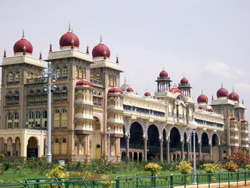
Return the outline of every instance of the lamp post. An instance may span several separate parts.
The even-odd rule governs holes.
[[[195,145],[196,145],[195,140],[195,136],[196,132],[195,128],[196,129],[198,125],[195,121],[192,121],[189,125],[190,130],[191,128],[190,133],[190,143],[191,141],[191,136],[193,132],[193,162],[194,176],[194,180],[193,184],[197,184],[196,177],[196,160]]]
[[[111,129],[109,126],[107,131],[108,137],[108,163],[110,163],[110,139]]]
[[[48,137],[47,140],[48,140],[47,147],[47,162],[50,163],[52,162],[51,144],[51,79],[52,75],[56,76],[55,72],[54,74],[52,67],[51,69],[51,64],[52,63],[48,62],[48,69],[46,73],[44,74],[47,74],[48,82],[48,87],[46,88],[45,86],[45,92],[46,90],[47,89],[47,92],[48,107],[47,112],[48,112],[47,119],[48,117],[47,122],[48,122],[47,131],[48,131],[47,136]]]

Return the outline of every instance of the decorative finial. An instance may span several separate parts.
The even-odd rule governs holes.
[[[71,27],[69,22],[69,27],[68,32],[71,32]]]
[[[50,43],[50,47],[49,52],[52,52],[52,43]]]
[[[124,78],[124,84],[126,84],[126,78]]]
[[[201,94],[203,94],[203,90],[202,88]]]
[[[6,49],[4,49],[4,56],[2,57],[7,57],[6,54]]]
[[[212,100],[214,100],[213,95],[212,96]]]
[[[119,64],[119,59],[117,58],[119,58],[117,54],[116,61],[116,63]]]
[[[102,45],[102,35],[100,35],[100,42]]]
[[[71,43],[71,49],[74,49],[74,40],[72,38]]]
[[[42,52],[40,50],[40,55],[39,59],[42,60]]]
[[[22,39],[25,39],[25,36],[24,31],[23,29]]]
[[[232,92],[234,92],[234,86],[232,89]]]
[[[242,104],[244,104],[244,100],[242,100]]]
[[[72,26],[71,32],[73,33],[74,26],[73,28]]]
[[[26,48],[24,44],[23,51],[23,55],[26,55]]]
[[[223,83],[221,83],[221,88],[223,88]]]
[[[86,49],[86,53],[89,54],[89,47],[87,43]]]
[[[104,56],[104,59],[106,59],[106,51],[103,52]]]

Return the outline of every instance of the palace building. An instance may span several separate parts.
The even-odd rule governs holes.
[[[157,90],[152,96],[148,91],[142,96],[137,94],[126,82],[120,86],[120,75],[121,71],[118,56],[115,62],[111,61],[111,51],[102,41],[93,48],[91,55],[88,45],[85,52],[79,51],[80,40],[70,28],[68,32],[62,35],[59,41],[60,51],[54,51],[51,44],[47,59],[43,60],[41,53],[39,59],[32,56],[33,46],[24,36],[14,44],[14,56],[7,57],[5,50],[2,63],[0,139],[0,152],[10,157],[17,158],[40,157],[47,154],[47,132],[48,116],[47,91],[48,78],[44,76],[44,70],[43,61],[49,62],[56,75],[53,80],[51,121],[52,125],[52,159],[67,159],[81,161],[95,159],[108,159],[109,152],[112,161],[119,161],[129,157],[133,161],[157,159],[169,161],[184,159],[191,159],[192,143],[193,138],[192,129],[196,130],[195,140],[196,150],[196,156],[200,159],[219,161],[225,160],[234,147],[249,148],[248,123],[245,119],[245,109],[244,104],[240,102],[238,94],[234,92],[230,93],[222,86],[217,92],[217,97],[209,102],[207,96],[203,94],[199,96],[196,103],[191,96],[191,86],[187,78],[183,77],[178,85],[171,85],[172,80],[166,70],[162,70],[156,79]]]

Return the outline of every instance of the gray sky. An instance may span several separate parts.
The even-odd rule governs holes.
[[[80,50],[85,52],[88,43],[91,52],[95,45],[99,43],[101,34],[104,42],[111,50],[111,60],[115,61],[115,57],[118,53],[121,68],[124,72],[121,76],[122,85],[125,76],[127,81],[135,91],[143,95],[148,90],[152,95],[156,89],[155,81],[161,70],[165,68],[173,82],[178,84],[184,74],[193,87],[192,92],[195,101],[202,91],[209,99],[209,104],[213,95],[216,99],[216,93],[222,84],[231,94],[232,88],[239,94],[241,102],[243,98],[247,109],[250,105],[250,76],[248,72],[250,68],[250,10],[250,0],[235,1],[227,0],[153,0],[128,0],[124,1],[114,0],[97,1],[75,0],[47,0],[39,1],[29,0],[23,1],[7,0],[0,0],[0,24],[1,30],[0,41],[0,50],[7,50],[7,56],[13,56],[13,44],[22,37],[22,30],[26,31],[25,36],[33,45],[33,56],[39,58],[39,52],[43,51],[43,58],[47,58],[50,41],[53,45],[53,50],[59,50],[59,39],[68,29],[69,22],[80,40]],[[250,120],[250,112],[246,111],[246,119]]]

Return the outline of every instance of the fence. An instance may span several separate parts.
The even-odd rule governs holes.
[[[85,180],[81,178],[52,178],[30,179],[25,179],[24,183],[5,182],[0,185],[0,187],[10,187],[21,188],[25,187],[30,188],[110,188],[169,188],[173,188],[179,186],[186,188],[187,185],[194,185],[191,187],[195,187],[199,188],[200,185],[205,185],[210,188],[210,185],[216,185],[217,187],[226,186],[230,188],[230,184],[234,183],[237,187],[239,182],[246,186],[249,179],[250,181],[250,171],[244,171],[242,172],[219,173],[209,174],[197,174],[195,177],[193,174],[183,175],[170,175],[166,176],[146,177],[140,177],[120,178],[114,179],[92,180]],[[194,184],[195,178],[196,180],[196,184]]]

